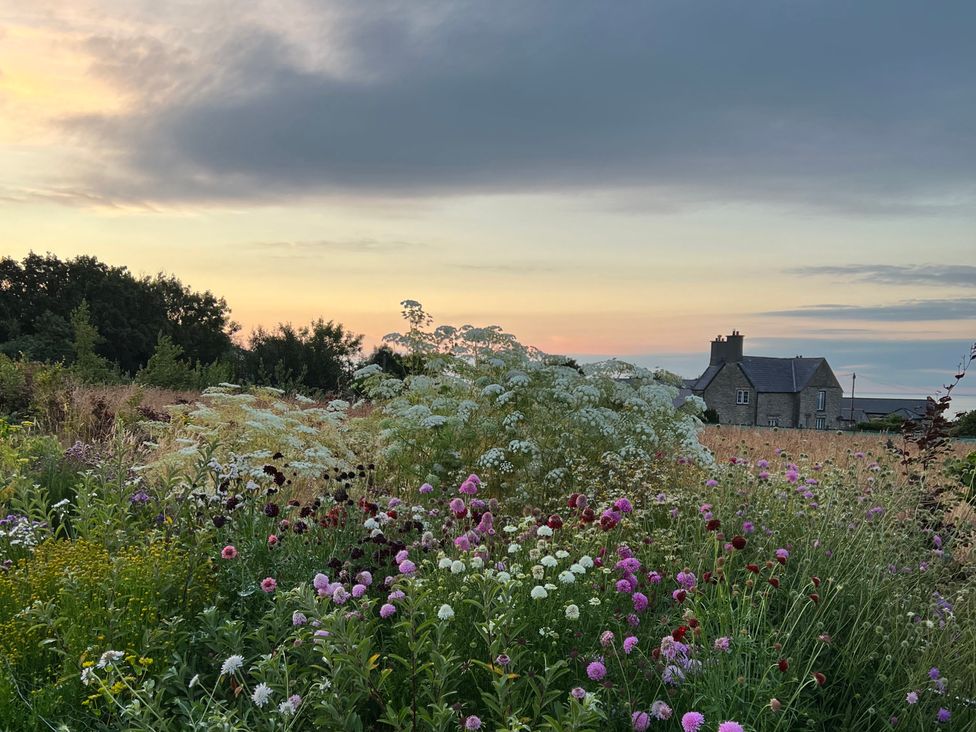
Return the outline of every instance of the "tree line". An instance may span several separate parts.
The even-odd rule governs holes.
[[[240,330],[225,299],[210,292],[195,292],[172,275],[135,276],[125,267],[111,266],[89,255],[63,260],[54,255],[30,253],[21,262],[7,256],[0,260],[0,353],[9,364],[12,360],[62,364],[87,383],[117,383],[134,380],[148,385],[180,389],[198,389],[224,381],[275,386],[297,391],[340,392],[345,388],[352,370],[363,363],[376,363],[395,372],[404,368],[399,356],[387,348],[377,349],[368,359],[361,358],[362,336],[349,332],[342,324],[320,318],[302,327],[282,322],[272,329],[257,328],[243,343],[234,337]]]

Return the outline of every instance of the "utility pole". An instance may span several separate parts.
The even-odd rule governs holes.
[[[852,380],[851,403],[850,420],[851,424],[851,428],[852,432],[856,430],[856,423],[854,413],[854,396],[856,380],[856,373],[852,372]]]

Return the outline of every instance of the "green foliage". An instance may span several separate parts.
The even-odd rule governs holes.
[[[211,363],[229,357],[232,351],[231,337],[238,327],[230,319],[226,302],[208,292],[195,293],[175,278],[162,276],[136,278],[124,267],[111,267],[90,256],[61,261],[57,256],[31,253],[20,262],[8,257],[0,258],[0,351],[12,356],[23,354],[28,359],[47,362],[70,361],[75,351],[72,346],[76,333],[71,324],[71,314],[87,301],[90,322],[104,339],[97,349],[98,354],[119,365],[122,372],[132,374],[148,362],[160,331],[172,338],[194,362]]]
[[[905,422],[904,418],[896,414],[892,414],[882,419],[857,423],[857,429],[863,431],[886,432],[899,432]]]
[[[4,354],[0,353],[0,416],[17,416],[23,414],[29,406],[30,400],[30,394],[26,376],[14,360]]]
[[[702,421],[706,424],[720,424],[720,417],[718,413],[715,409],[711,408],[706,408],[702,414]]]
[[[290,324],[279,324],[276,330],[269,331],[259,328],[251,335],[247,349],[242,353],[241,377],[251,383],[280,387],[290,392],[308,390],[337,393],[346,386],[353,362],[361,347],[362,337],[347,332],[342,325],[319,318],[308,326],[296,328]]]
[[[220,383],[230,381],[233,377],[233,370],[230,364],[215,362],[209,366],[199,363],[193,364],[181,358],[184,352],[168,335],[160,334],[156,347],[146,366],[137,373],[135,380],[141,384],[163,388],[182,390],[201,390]]]
[[[74,361],[71,372],[82,381],[88,383],[117,383],[120,379],[116,370],[108,359],[96,352],[96,347],[105,341],[91,322],[90,311],[87,301],[83,300],[79,306],[71,313],[71,323],[74,335],[73,344]]]
[[[962,414],[952,423],[952,435],[955,437],[976,437],[976,410],[972,410]]]

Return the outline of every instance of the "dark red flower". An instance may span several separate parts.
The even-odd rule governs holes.
[[[789,664],[786,658],[780,658],[777,665],[780,671],[784,673],[789,669]]]
[[[684,625],[680,626],[672,632],[672,637],[675,641],[682,642],[684,639],[688,631],[688,627]]]
[[[742,535],[737,535],[732,538],[731,543],[734,548],[738,550],[744,549],[747,543],[746,539]]]
[[[768,581],[771,586],[778,589],[780,585],[780,581],[779,579],[775,577],[771,577]]]
[[[811,580],[813,583],[815,587],[819,587],[821,583],[820,577],[816,576],[812,576]]]
[[[716,531],[720,528],[721,524],[720,520],[716,519],[712,519],[707,522],[706,527],[708,531]]]
[[[697,628],[699,624],[696,618],[689,618],[688,621],[688,626],[693,629]]]
[[[556,530],[562,528],[563,524],[562,518],[558,514],[550,515],[546,523],[549,528]]]
[[[579,498],[581,494],[579,493],[574,493],[567,499],[567,506],[572,509],[577,508],[577,503]]]
[[[702,575],[702,581],[705,583],[711,583],[712,581],[712,572],[708,571],[704,571]]]
[[[673,595],[674,599],[679,603],[681,603],[687,598],[687,592],[683,589],[681,589],[676,591]]]
[[[595,519],[595,511],[590,507],[586,507],[582,512],[581,517],[581,521],[584,523],[592,523]]]
[[[826,677],[823,673],[819,672],[815,672],[812,674],[818,685],[819,686],[824,686],[826,682]]]
[[[809,599],[815,603],[819,603],[820,599],[819,595],[816,593],[812,593],[809,595]]]
[[[751,572],[755,574],[758,574],[760,570],[758,566],[759,565],[753,564],[755,563],[751,563],[746,565],[746,568]]]

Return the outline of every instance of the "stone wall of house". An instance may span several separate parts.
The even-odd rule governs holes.
[[[797,395],[792,393],[759,393],[756,412],[756,426],[770,426],[770,420],[775,419],[778,427],[795,427]]]
[[[821,416],[826,420],[825,429],[839,429],[842,425],[840,420],[843,395],[843,391],[839,383],[828,365],[824,362],[811,379],[807,386],[799,395],[799,415],[798,426],[812,429],[816,428],[816,419]],[[825,410],[817,411],[818,392],[822,390],[826,392],[826,399]]]
[[[702,395],[707,405],[718,413],[721,424],[742,425],[755,425],[756,393],[738,364],[732,363],[726,363],[704,391]],[[745,405],[736,405],[736,392],[740,389],[746,389],[749,393],[749,403]]]

